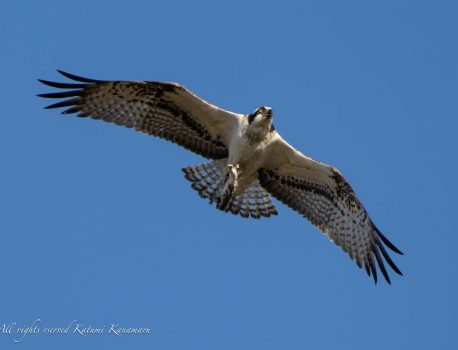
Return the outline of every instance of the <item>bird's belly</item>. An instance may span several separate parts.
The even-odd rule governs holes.
[[[262,164],[263,155],[262,152],[254,151],[249,155],[241,159],[238,164],[240,173],[239,175],[238,182],[239,187],[237,195],[243,193],[248,186],[257,178],[257,173]]]
[[[263,160],[265,157],[265,150],[261,144],[251,144],[247,137],[243,136],[235,139],[229,151],[228,164],[238,165],[239,173],[237,194],[243,193],[248,186],[257,178],[257,171],[262,166]]]

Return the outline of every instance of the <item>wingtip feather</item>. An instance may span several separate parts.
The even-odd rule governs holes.
[[[83,88],[87,85],[85,84],[76,84],[62,83],[50,81],[42,79],[38,79],[39,82],[45,85],[56,88],[71,89],[78,89]]]
[[[398,274],[402,276],[403,274],[392,260],[388,253],[385,249],[379,239],[376,240],[376,245],[377,245],[386,261],[393,270]]]
[[[397,254],[403,255],[405,254],[401,251],[392,243],[387,239],[375,225],[373,225],[373,227],[377,234],[380,238],[386,245],[388,247]]]
[[[89,83],[96,83],[101,81],[99,80],[91,79],[79,76],[66,72],[62,70],[57,70],[60,74],[69,79],[80,82]]]
[[[376,258],[376,260],[380,270],[381,271],[383,276],[388,283],[391,284],[390,278],[387,271],[386,270],[383,260],[380,255],[380,253],[377,247],[376,245],[372,246],[372,251]]]

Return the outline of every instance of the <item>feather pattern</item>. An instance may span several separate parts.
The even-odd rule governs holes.
[[[192,188],[197,191],[202,198],[208,198],[211,204],[219,201],[222,188],[225,180],[224,171],[227,159],[223,159],[192,166],[182,169],[185,174],[186,179],[192,182]],[[242,194],[231,197],[229,204],[224,211],[247,218],[250,217],[258,219],[261,217],[269,217],[273,215],[277,215],[277,211],[266,190],[261,187],[257,178]]]
[[[377,283],[377,271],[375,266],[374,257],[382,274],[388,283],[392,283],[386,269],[382,257],[383,256],[390,267],[397,273],[402,275],[401,271],[395,265],[382,245],[381,240],[388,242],[387,246],[397,253],[403,254],[384,237],[378,234],[378,230],[373,223],[351,188],[339,172],[332,168],[331,172],[335,182],[334,187],[321,183],[317,183],[308,179],[306,172],[299,177],[283,176],[272,170],[262,169],[258,172],[261,185],[269,191],[272,195],[285,204],[302,215],[329,237],[334,243],[348,253],[351,259],[356,261],[357,265],[361,268],[363,263],[368,274],[373,276],[374,282]],[[340,186],[345,187],[343,191]]]
[[[62,92],[48,93],[37,95],[44,98],[69,98],[46,107],[55,108],[70,107],[61,113],[68,114],[76,113],[80,117],[88,117],[101,120],[134,129],[141,132],[168,140],[207,158],[216,159],[227,157],[228,153],[226,131],[236,129],[240,121],[241,115],[226,111],[215,106],[198,97],[182,86],[176,83],[121,81],[104,81],[85,78],[59,71],[64,76],[79,83],[61,83],[44,80],[38,80],[43,84],[56,88],[70,90]]]

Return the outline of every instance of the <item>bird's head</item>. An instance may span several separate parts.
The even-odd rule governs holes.
[[[247,116],[248,122],[248,128],[259,133],[267,133],[273,131],[274,129],[272,122],[272,107],[262,106],[255,110]]]

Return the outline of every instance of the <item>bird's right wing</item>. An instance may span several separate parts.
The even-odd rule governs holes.
[[[67,73],[59,71],[64,76],[79,83],[60,83],[43,80],[38,80],[47,86],[64,89],[67,91],[37,95],[46,98],[65,98],[65,100],[51,105],[45,108],[69,107],[62,114],[76,113],[81,117],[89,117],[115,123],[141,132],[168,140],[207,158],[217,159],[226,157],[228,152],[228,144],[232,134],[237,128],[242,119],[242,115],[223,110],[211,104],[197,96],[181,85],[176,83],[121,81],[105,81],[83,78]]]

